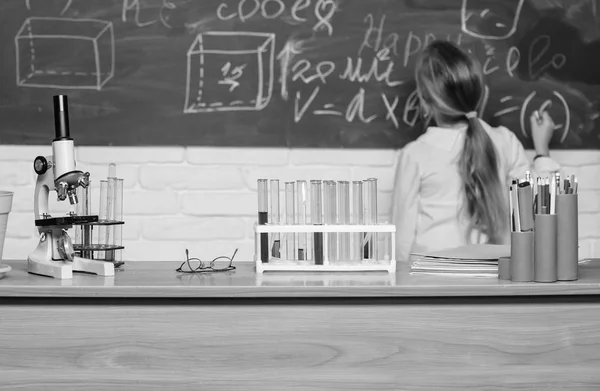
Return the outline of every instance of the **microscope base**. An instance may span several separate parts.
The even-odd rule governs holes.
[[[53,240],[51,232],[43,234],[37,247],[28,257],[28,263],[27,270],[29,273],[51,277],[59,279],[72,279],[72,267],[70,263],[63,260],[53,260],[53,249],[52,245]]]
[[[41,233],[41,237],[37,247],[28,257],[28,265],[27,270],[29,273],[51,277],[58,279],[73,279],[73,272],[84,272],[106,277],[114,276],[114,267],[113,263],[100,260],[95,260],[76,257],[71,261],[61,259],[55,260],[60,257],[60,252],[56,250],[58,239],[62,235],[67,235],[59,228],[53,228]]]
[[[95,274],[101,276],[114,276],[114,270],[115,268],[113,263],[100,260],[96,260],[83,258],[79,257],[74,257],[72,264],[72,268],[73,272],[83,272]]]
[[[27,270],[29,273],[51,277],[58,279],[72,279],[72,269],[71,265],[64,261],[50,261],[38,259],[34,259],[33,254],[28,257],[28,265]]]

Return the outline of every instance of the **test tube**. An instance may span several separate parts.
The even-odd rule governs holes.
[[[110,163],[108,167],[107,185],[106,198],[106,202],[105,206],[106,210],[106,220],[111,221],[115,221],[114,212],[115,191],[116,175],[116,163]],[[112,246],[114,241],[114,225],[106,225],[104,230],[105,236],[104,243],[108,246]],[[115,250],[105,251],[104,260],[114,261]]]
[[[363,219],[365,225],[372,225],[372,215],[370,210],[371,206],[371,187],[366,179],[363,183]],[[372,245],[371,236],[371,232],[365,232],[363,238],[363,255],[364,259],[371,259],[371,243]]]
[[[322,206],[322,181],[318,180],[311,180],[311,220],[313,225],[323,225]],[[323,232],[314,232],[313,237],[313,247],[314,253],[313,257],[315,265],[323,265]]]
[[[352,181],[352,207],[351,224],[356,225],[364,225],[363,200],[363,185],[362,181]],[[359,232],[351,233],[351,258],[353,262],[361,262],[363,258],[363,233]]]
[[[307,225],[308,201],[308,195],[307,182],[304,180],[298,180],[296,183],[296,205],[297,209],[296,214],[296,223],[300,225]],[[308,260],[309,256],[308,245],[308,235],[305,231],[298,233],[298,260]]]
[[[123,182],[124,180],[120,178],[115,178],[114,199],[114,219],[119,222],[123,221]],[[122,230],[123,226],[120,224],[114,226],[113,245],[121,247],[122,245]],[[123,250],[121,249],[119,250],[115,250],[114,257],[115,263],[121,263],[123,256]]]
[[[81,186],[77,187],[77,194],[78,202],[76,205],[76,212],[78,216],[87,216],[91,215],[91,207],[90,203],[91,193],[91,179],[90,184],[86,187]]]
[[[366,182],[369,190],[368,203],[369,201],[368,209],[369,215],[368,220],[368,224],[374,225],[378,225],[377,198],[377,178],[369,178]],[[371,232],[370,237],[368,249],[369,249],[369,259],[378,260],[378,236],[376,232]]]
[[[270,223],[277,225],[280,224],[280,206],[279,202],[280,198],[279,180],[275,179],[270,181],[271,202]],[[278,232],[272,234],[271,256],[274,258],[280,258],[280,249],[281,245],[280,238],[280,233]]]
[[[268,222],[268,186],[267,179],[257,179],[258,199],[258,225],[266,225]],[[261,233],[260,236],[260,258],[263,263],[268,263],[269,257],[269,246],[268,233]]]
[[[107,199],[106,206],[107,216],[107,220],[111,221],[115,221],[115,197],[116,177],[107,177]],[[115,225],[106,225],[105,238],[105,243],[110,246],[114,243],[114,232]],[[105,260],[110,261],[114,261],[115,250],[105,251]]]
[[[346,225],[350,224],[350,196],[349,181],[338,181],[338,224]],[[338,260],[344,263],[348,263],[350,260],[350,232],[339,232],[339,245]]]
[[[79,201],[76,205],[76,214],[79,216],[87,216],[91,215],[91,180],[89,185],[86,187],[79,186],[77,189],[77,196]],[[91,226],[86,224],[75,226],[75,243],[84,246],[90,246],[91,242]],[[85,258],[92,258],[92,253],[88,250],[81,250],[81,256]]]
[[[337,211],[336,204],[337,200],[336,193],[336,181],[324,181],[324,223],[328,225],[337,224]],[[330,264],[335,264],[337,260],[337,233],[331,232],[326,234],[327,242],[327,258]]]
[[[107,202],[108,180],[100,180],[99,210],[99,222],[106,222],[107,218]],[[98,245],[102,247],[108,244],[106,241],[106,225],[98,225]],[[105,251],[97,251],[96,255],[98,259],[105,259]]]
[[[383,261],[388,264],[390,263],[392,251],[391,246],[391,237],[392,233],[384,233],[382,234],[383,238],[383,246],[384,252]]]
[[[286,206],[286,225],[293,225],[295,222],[295,182],[285,182]],[[290,261],[296,260],[296,256],[295,235],[292,231],[285,234],[286,254],[286,259]]]

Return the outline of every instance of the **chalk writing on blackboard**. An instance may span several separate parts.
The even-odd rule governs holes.
[[[337,9],[337,1],[333,0],[318,0],[315,9],[315,15],[318,21],[313,28],[314,31],[318,31],[321,29],[325,29],[330,37],[333,32],[333,27],[331,22],[332,18],[335,13]]]
[[[411,127],[415,125],[418,120],[420,116],[420,111],[419,100],[418,95],[416,90],[414,90],[409,95],[405,102],[402,119],[405,124]]]
[[[520,53],[517,47],[511,46],[508,50],[505,63],[506,69],[508,74],[511,78],[514,77],[514,72],[517,68],[519,64],[520,60]]]
[[[167,10],[175,10],[177,7],[173,1],[167,0],[163,0],[158,12],[157,19],[153,19],[144,21],[141,20],[142,4],[139,0],[122,0],[121,19],[124,23],[129,21],[128,15],[133,13],[133,20],[136,26],[141,27],[145,27],[153,25],[159,21],[165,28],[173,28],[168,21]]]
[[[114,35],[112,22],[95,19],[77,19],[54,17],[29,17],[24,21],[15,38],[16,70],[16,81],[18,86],[23,87],[77,89],[87,89],[100,90],[113,77],[115,60]],[[70,49],[70,55],[52,50],[52,46],[57,44],[61,46],[67,45]]]
[[[521,109],[520,105],[515,105],[502,109],[498,111],[493,114],[494,117],[500,117],[504,115],[509,114],[513,112],[521,110]],[[505,96],[499,99],[500,103],[505,103],[510,102],[515,99],[511,96]]]
[[[395,113],[396,108],[399,103],[399,97],[396,95],[391,103],[389,99],[385,94],[381,94],[382,99],[386,110],[386,115],[385,119],[392,122],[395,128],[398,129],[399,127],[399,123]]]
[[[241,85],[239,81],[238,81],[242,76],[247,64],[242,64],[237,66],[233,66],[231,62],[227,62],[221,69],[223,79],[219,80],[217,84],[225,85],[229,86],[228,92],[232,92]]]
[[[540,75],[548,68],[552,66],[556,69],[562,68],[566,62],[566,56],[561,53],[557,53],[551,56],[551,60],[544,63],[541,63],[544,56],[548,51],[551,45],[551,39],[547,34],[542,34],[533,40],[530,45],[528,62],[529,70],[529,74],[531,78],[535,79]]]
[[[225,3],[220,4],[217,8],[216,12],[217,16],[220,20],[227,21],[233,19],[237,19],[241,22],[245,22],[257,16],[270,20],[280,18],[289,7],[291,18],[297,23],[303,23],[307,21],[306,14],[312,5],[310,0],[297,0],[290,6],[285,4],[283,0],[238,0],[238,7],[230,7]],[[312,8],[312,12],[317,21],[312,28],[315,31],[325,30],[330,37],[333,33],[332,19],[338,8],[338,1],[334,0],[317,0]]]
[[[288,80],[290,69],[290,65],[294,56],[300,54],[300,50],[296,47],[299,46],[299,42],[292,39],[288,39],[283,48],[277,56],[277,60],[279,60],[280,74],[279,82],[280,84],[280,94],[283,99],[287,100],[289,96],[288,87]]]
[[[140,19],[141,5],[139,0],[124,0],[122,9],[121,18],[123,22],[127,22],[127,17],[128,11],[133,10],[134,14],[134,20],[136,25],[140,27],[144,27],[149,26],[157,22],[156,20],[152,20],[144,22],[143,23]]]
[[[301,104],[301,95],[300,91],[296,91],[296,97],[294,103],[294,121],[299,122],[302,118],[319,92],[320,88],[318,85],[313,90],[311,94],[308,98],[305,103]],[[328,109],[326,113],[332,115],[341,115],[341,112],[337,111],[329,110],[334,105],[330,105],[326,108]]]
[[[395,64],[391,61],[384,61],[384,65],[380,67],[381,61],[376,57],[372,59],[370,65],[363,66],[362,58],[355,59],[348,57],[346,60],[346,66],[339,78],[346,81],[364,83],[374,80],[381,82],[390,87],[397,87],[405,82],[402,80],[391,80]]]
[[[494,47],[486,43],[484,46],[485,48],[485,52],[486,58],[483,64],[482,71],[485,76],[492,74],[500,69],[500,66],[495,62],[496,58],[495,52],[496,52]]]
[[[274,85],[274,57],[275,35],[271,33],[218,31],[199,34],[188,50],[187,59],[186,94],[185,98],[184,113],[195,113],[219,111],[258,111],[267,106],[272,96]],[[207,72],[213,69],[218,69],[219,73],[215,74]],[[235,91],[244,82],[246,88]],[[223,96],[231,97],[224,102]]]
[[[293,76],[292,77],[292,81],[295,81],[299,79],[306,84],[308,84],[318,79],[325,85],[327,81],[327,77],[331,75],[335,69],[335,64],[331,61],[324,61],[320,62],[314,67],[315,69],[314,74],[310,75],[305,74],[310,70],[312,66],[311,62],[305,59],[301,59],[295,63],[292,69]]]
[[[323,104],[323,106],[310,112],[314,115],[325,115],[342,116],[347,122],[353,122],[356,120],[366,124],[371,123],[379,116],[375,115],[366,116],[365,109],[365,104],[366,96],[364,88],[359,88],[358,92],[351,99],[345,109],[336,108],[334,104],[330,103]],[[308,111],[320,92],[320,86],[316,86],[311,93],[304,101],[300,91],[297,91],[294,102],[294,121],[299,123]],[[387,96],[382,93],[381,98],[386,106],[388,111],[386,115],[386,119],[393,123],[395,127],[399,126],[398,120],[396,119],[393,111],[399,102],[398,96],[390,103]]]
[[[398,56],[398,48],[400,40],[400,36],[396,33],[388,33],[384,38],[383,33],[385,26],[386,15],[382,15],[376,27],[373,15],[369,12],[364,18],[363,22],[368,24],[368,26],[363,37],[363,40],[358,50],[358,55],[360,56],[364,50],[368,48],[379,54],[380,50],[382,55],[385,54],[389,55],[390,51],[394,56]]]
[[[351,101],[347,108],[346,113],[345,119],[349,122],[353,122],[357,118],[363,123],[369,123],[376,119],[378,115],[372,115],[366,118],[365,117],[364,109],[365,99],[365,92],[364,88],[360,88],[358,93],[354,97]]]
[[[479,114],[493,126],[507,126],[530,146],[531,136],[529,118],[533,110],[548,109],[557,124],[553,144],[569,148],[597,145],[594,131],[598,126],[597,82],[593,76],[598,0],[557,1],[542,5],[539,1],[432,0],[0,0],[0,48],[4,48],[0,84],[10,87],[0,99],[0,115],[8,125],[1,142],[38,142],[42,139],[36,130],[44,119],[43,103],[51,89],[80,89],[74,113],[90,130],[86,143],[135,145],[141,141],[135,131],[119,134],[105,131],[109,128],[147,129],[143,142],[158,145],[166,141],[159,131],[167,124],[179,130],[165,142],[219,145],[358,147],[400,147],[420,133],[422,112],[414,84],[415,59],[432,40],[444,39],[458,44],[480,61],[487,84]],[[219,112],[262,111],[258,114],[231,113],[225,122]],[[24,111],[35,113],[22,122]],[[553,30],[554,21],[563,28]],[[146,122],[139,125],[141,115]]]
[[[481,10],[476,1],[470,0],[463,0],[461,8],[461,28],[463,32],[477,38],[493,40],[503,40],[509,38],[516,32],[520,15],[525,0],[502,0],[501,5],[503,10],[508,10],[510,15],[500,18],[496,15],[488,7]],[[483,24],[491,27],[491,31],[482,34],[477,27]]]

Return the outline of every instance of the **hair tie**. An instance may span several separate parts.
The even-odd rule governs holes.
[[[465,114],[466,118],[470,119],[477,118],[478,115],[476,111],[470,111],[472,112],[468,112]]]

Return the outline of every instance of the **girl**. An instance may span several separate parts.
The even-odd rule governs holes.
[[[479,118],[477,111],[483,97],[484,85],[480,64],[452,43],[445,41],[434,41],[426,48],[418,61],[415,74],[422,112],[428,124],[433,122],[436,126],[428,126],[425,133],[402,150],[397,167],[393,204],[393,220],[397,228],[397,260],[408,260],[411,252],[423,252],[455,247],[473,243],[505,244],[509,241],[508,212],[508,186],[513,178],[524,178],[526,171],[543,177],[558,170],[559,166],[548,156],[550,140],[554,130],[554,123],[545,111],[540,118],[530,117],[532,138],[537,155],[531,168],[522,145],[515,135],[505,127],[494,128]]]

